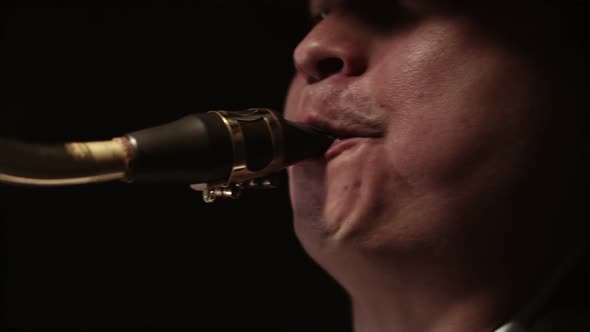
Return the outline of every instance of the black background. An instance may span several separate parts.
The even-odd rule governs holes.
[[[287,184],[272,192],[248,192],[239,200],[205,205],[199,194],[182,185],[109,183],[63,188],[27,188],[0,185],[0,220],[2,224],[2,327],[170,327],[275,328],[291,331],[345,331],[350,329],[349,306],[344,292],[303,251],[293,233]],[[282,108],[292,70],[292,51],[309,26],[304,1],[165,1],[115,2],[111,3],[82,1],[29,3],[25,1],[5,2],[0,10],[0,137],[36,142],[106,139],[135,130],[175,120],[187,114],[215,109],[236,110],[252,107]]]

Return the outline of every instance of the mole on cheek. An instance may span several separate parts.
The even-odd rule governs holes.
[[[362,181],[358,180],[351,183],[348,183],[343,185],[342,188],[343,191],[347,191],[350,189],[359,189],[361,186]]]

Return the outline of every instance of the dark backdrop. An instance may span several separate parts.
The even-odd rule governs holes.
[[[294,236],[286,184],[272,192],[248,192],[239,200],[206,205],[198,193],[183,185],[109,183],[66,188],[20,188],[0,185],[2,238],[2,326],[9,327],[170,327],[276,328],[292,331],[343,331],[350,330],[349,305],[342,290],[306,256]],[[174,120],[190,113],[217,109],[236,110],[251,107],[281,108],[292,72],[291,53],[308,26],[304,1],[247,1],[153,1],[108,3],[81,1],[32,3],[24,1],[4,2],[0,11],[0,136],[35,142],[106,139],[138,129]]]

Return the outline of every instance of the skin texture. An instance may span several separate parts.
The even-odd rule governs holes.
[[[468,8],[459,4],[442,5],[434,1],[311,1],[312,16],[323,16],[293,52],[297,73],[287,96],[286,118],[323,127],[342,139],[323,158],[300,163],[289,169],[295,231],[306,251],[350,293],[356,331],[490,331],[513,317],[562,266],[562,260],[577,249],[576,223],[556,230],[553,226],[556,218],[567,224],[564,208],[571,212],[578,207],[562,196],[577,180],[567,181],[577,160],[575,149],[563,148],[574,146],[578,131],[570,125],[573,115],[564,116],[561,101],[568,89],[556,84],[553,58],[538,58],[541,38],[530,37],[527,24],[509,25],[523,21],[518,10],[511,15],[493,16],[493,7]],[[527,17],[528,23],[543,22],[542,10]],[[564,243],[558,249],[547,244]],[[519,37],[528,35],[526,44]]]

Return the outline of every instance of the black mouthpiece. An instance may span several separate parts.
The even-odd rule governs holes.
[[[131,180],[144,181],[168,181],[190,183],[224,183],[236,180],[245,180],[269,174],[306,159],[320,157],[333,142],[333,138],[310,126],[287,121],[275,112],[267,109],[252,109],[233,112],[217,111],[190,115],[176,121],[163,125],[134,132],[127,135],[135,148],[134,155],[131,166]]]

